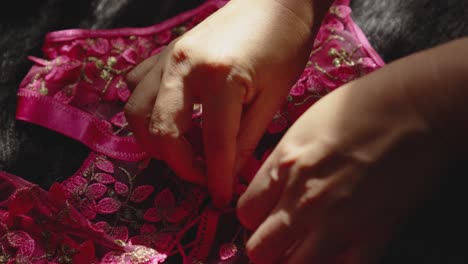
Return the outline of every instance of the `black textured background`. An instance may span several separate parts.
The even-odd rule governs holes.
[[[88,152],[87,148],[72,140],[43,128],[15,121],[16,91],[20,82],[32,64],[25,58],[29,55],[41,57],[41,49],[45,33],[56,30],[72,28],[110,28],[126,26],[146,26],[156,23],[199,4],[202,0],[16,0],[0,5],[0,169],[20,176],[46,188],[55,180],[60,180],[72,174],[81,164]],[[371,43],[388,63],[403,56],[468,34],[468,0],[352,0],[353,16],[368,37]],[[460,160],[447,174],[446,180],[437,194],[406,224],[397,240],[393,242],[382,263],[425,263],[456,264],[468,263],[466,238],[468,234],[468,218],[464,216],[467,201],[465,187],[467,183],[464,163]]]

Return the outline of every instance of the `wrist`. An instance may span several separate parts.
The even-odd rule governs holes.
[[[280,16],[277,18],[281,21],[282,16],[289,14],[295,16],[298,21],[306,27],[313,32],[320,26],[323,18],[327,12],[334,1],[332,0],[255,0],[254,2],[250,0],[236,0],[241,1],[254,8],[255,4],[259,4],[264,6],[264,8],[268,9],[272,8],[278,10]]]
[[[288,9],[299,17],[307,26],[311,27],[316,26],[320,26],[322,20],[324,16],[334,1],[332,0],[266,0],[268,1],[277,3]]]
[[[305,25],[309,28],[313,27],[315,23],[315,13],[313,1],[309,0],[265,0],[271,3],[282,7],[285,11],[285,12],[289,12],[293,14]]]

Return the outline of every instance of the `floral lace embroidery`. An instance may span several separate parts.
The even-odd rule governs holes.
[[[0,178],[9,184],[0,185],[5,190],[4,202],[0,202],[0,263],[172,263],[247,263],[243,246],[248,234],[237,221],[232,209],[222,212],[211,209],[206,189],[181,180],[162,162],[146,159],[137,147],[122,110],[130,92],[124,80],[125,74],[144,59],[157,53],[173,39],[187,31],[223,5],[226,1],[210,1],[195,11],[184,14],[160,26],[119,31],[78,31],[65,34],[57,32],[48,35],[44,47],[45,59],[30,57],[36,63],[20,85],[20,104],[18,118],[42,125],[80,140],[93,150],[79,171],[61,183],[54,184],[48,192],[16,177],[0,173]],[[275,115],[255,153],[239,176],[235,192],[238,197],[289,126],[311,105],[329,92],[384,65],[375,54],[351,19],[348,0],[337,0],[326,16],[318,34],[306,68]],[[188,136],[195,148],[201,149],[201,130],[202,105],[194,105],[194,125]],[[66,116],[74,117],[68,127],[61,123]],[[50,121],[42,116],[49,114],[63,118]],[[53,114],[42,109],[55,109]],[[84,126],[89,130],[79,130]]]

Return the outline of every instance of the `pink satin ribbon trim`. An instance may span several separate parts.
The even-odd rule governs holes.
[[[351,17],[348,17],[348,23],[350,26],[350,31],[352,31],[357,38],[357,40],[361,43],[363,47],[362,49],[368,56],[372,58],[377,65],[378,67],[382,67],[386,64],[382,58],[369,42],[367,38],[357,24],[353,21]]]
[[[114,135],[109,131],[96,119],[79,109],[68,106],[47,97],[39,95],[35,93],[23,90],[18,93],[18,102],[16,115],[17,119],[40,125],[65,135],[81,142],[93,150],[108,156],[112,158],[132,162],[138,161],[148,157],[133,137],[119,137]]]
[[[209,256],[216,235],[216,231],[218,226],[218,222],[221,212],[209,207],[204,210],[202,216],[203,219],[198,229],[196,242],[198,242],[198,247],[194,251],[190,253],[190,259],[205,259]]]
[[[104,30],[73,29],[57,31],[48,33],[45,38],[46,42],[70,41],[76,38],[85,38],[108,37],[112,37],[136,35],[145,35],[154,34],[169,29],[173,28],[178,25],[196,15],[212,7],[220,8],[228,2],[227,0],[211,0],[194,9],[185,12],[172,18],[155,25],[147,27],[131,28],[123,28]]]

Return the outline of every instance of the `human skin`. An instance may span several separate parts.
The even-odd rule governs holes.
[[[255,148],[267,125],[304,68],[311,50],[317,25],[333,1],[277,0],[233,0],[190,31],[168,45],[161,53],[146,60],[128,74],[127,78],[131,86],[135,88],[125,107],[126,117],[138,140],[153,157],[164,160],[172,167],[179,176],[193,182],[207,184],[216,207],[222,207],[231,202],[234,175],[242,166],[244,160]],[[189,143],[185,140],[184,135],[191,123],[192,107],[194,103],[203,103],[203,139],[205,154],[203,162],[197,159]]]
[[[309,109],[289,130],[259,171],[238,204],[238,215],[242,223],[254,232],[247,244],[247,251],[254,263],[273,263],[284,261],[291,263],[333,263],[338,258],[345,263],[373,263],[395,230],[413,208],[428,197],[442,175],[442,168],[467,145],[465,117],[467,113],[466,96],[468,40],[463,39],[400,60],[332,92]],[[231,200],[233,178],[245,158],[253,150],[275,111],[302,70],[308,57],[317,23],[331,2],[264,0],[255,1],[235,0],[170,45],[160,54],[145,61],[129,74],[128,79],[135,89],[126,107],[126,115],[138,139],[154,157],[165,160],[182,178],[208,185],[215,206],[222,207]],[[203,136],[206,160],[200,164],[183,135],[190,124],[192,103],[203,103]]]
[[[286,263],[334,263],[339,260],[343,263],[374,263],[400,224],[416,206],[428,198],[443,176],[450,162],[466,154],[468,125],[465,120],[468,113],[466,84],[468,80],[468,37],[398,60],[369,75],[349,83],[329,94],[306,111],[288,131],[261,168],[238,203],[238,216],[242,223],[254,232],[247,244],[247,251],[254,263],[274,263],[286,259]]]

